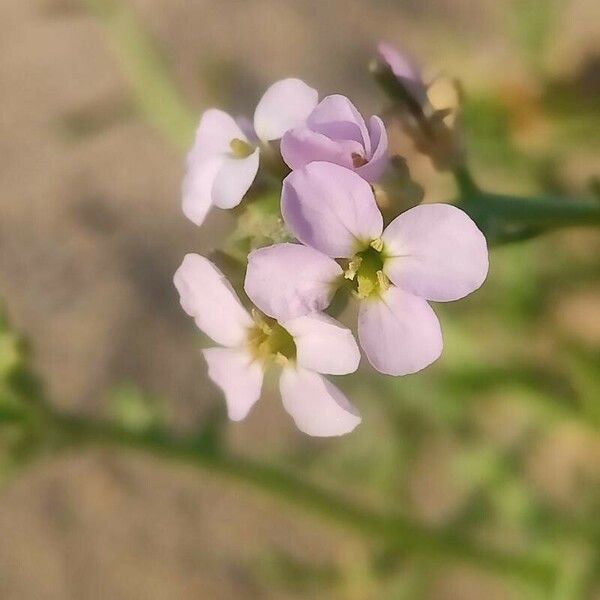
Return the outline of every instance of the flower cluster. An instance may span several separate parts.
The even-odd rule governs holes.
[[[372,186],[381,179],[390,162],[386,130],[383,121],[375,115],[366,121],[346,96],[332,95],[319,101],[317,92],[296,78],[273,83],[256,106],[253,127],[242,124],[218,109],[204,112],[188,160],[183,189],[183,213],[199,226],[212,206],[229,209],[239,204],[257,175],[260,155],[279,153],[289,169],[281,190],[281,216],[294,241],[252,249],[248,256],[243,290],[255,307],[247,310],[221,271],[205,257],[188,253],[174,277],[183,308],[219,347],[204,350],[209,377],[223,390],[230,419],[242,420],[260,396],[264,371],[270,364],[281,368],[279,384],[283,405],[301,431],[318,436],[340,435],[355,429],[361,417],[342,392],[323,376],[351,374],[358,368],[361,353],[350,329],[325,313],[337,293],[346,293],[358,300],[358,340],[369,363],[380,373],[397,376],[418,372],[436,360],[443,349],[440,324],[428,301],[445,302],[462,298],[482,285],[488,271],[486,238],[462,210],[447,204],[425,204],[409,209],[386,224],[376,201]],[[415,102],[423,102],[424,89],[407,64],[394,64],[396,76],[405,78]]]

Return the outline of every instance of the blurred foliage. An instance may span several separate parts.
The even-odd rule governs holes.
[[[141,432],[159,428],[164,425],[164,416],[165,407],[156,397],[146,394],[133,383],[121,384],[109,394],[108,403],[109,418],[125,429]]]

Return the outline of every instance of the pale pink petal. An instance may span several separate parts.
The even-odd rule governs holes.
[[[298,244],[282,243],[254,250],[249,254],[245,283],[245,291],[254,304],[265,314],[280,319],[286,319],[322,310],[328,306],[336,290],[336,284],[342,273],[341,267],[332,259],[312,248]]]
[[[443,344],[441,331],[438,319],[426,301],[392,285],[380,298],[369,298],[360,303],[358,323],[358,334],[360,343],[371,365],[377,370],[385,374],[398,376],[417,372],[432,363],[440,356]]]
[[[203,223],[208,212],[213,205],[212,196],[212,190],[214,182],[222,165],[223,159],[219,155],[214,157],[197,161],[190,161],[188,168],[183,181],[182,190],[182,209],[185,216],[195,224],[199,226]]]
[[[220,208],[229,209],[238,205],[248,190],[255,178],[259,167],[259,150],[257,147],[252,154],[245,158],[236,158],[232,156],[226,156],[223,160],[213,185],[212,194],[213,203]]]
[[[336,375],[342,375],[354,372],[358,367],[360,359],[360,352],[351,331],[339,322],[327,315],[322,313],[311,314],[279,322],[294,337],[297,353],[297,361],[300,366],[320,373]]]
[[[445,204],[427,204],[412,208],[393,220],[383,234],[386,254],[393,258],[387,258],[384,265],[384,271],[395,284],[415,295],[436,301],[449,301],[461,298],[479,288],[487,276],[488,266],[488,253],[485,237],[466,213],[456,207]]]
[[[318,161],[331,162],[352,169],[353,165],[352,153],[356,153],[362,156],[364,152],[362,145],[352,140],[333,140],[323,134],[311,130],[305,127],[300,127],[289,131],[283,136],[280,147],[282,156],[287,165],[292,169],[298,169],[311,162]]]
[[[336,140],[353,140],[359,143],[364,149],[367,155],[371,155],[371,147],[367,128],[362,116],[349,99],[343,95],[335,94],[326,97],[318,104],[307,120],[307,124],[310,129]]]
[[[243,350],[226,348],[210,348],[202,351],[208,366],[208,376],[224,392],[228,415],[231,420],[238,421],[244,419],[260,396],[263,378],[263,369],[259,362],[253,361],[251,356]]]
[[[254,115],[254,128],[259,139],[266,141],[280,139],[287,130],[303,125],[307,118],[318,102],[318,92],[299,79],[290,78],[276,82],[268,88],[257,105]]]
[[[319,374],[300,367],[289,366],[283,369],[280,380],[280,390],[285,410],[291,415],[298,429],[309,435],[326,437],[343,435],[352,431],[361,421],[359,414],[340,390]]]
[[[350,170],[335,164],[323,162],[313,162],[302,168],[294,171],[284,179],[281,204],[284,220],[298,240],[332,257],[350,257],[380,236],[383,228],[383,221],[370,185],[358,175]]]
[[[356,172],[369,182],[375,182],[381,177],[389,164],[388,147],[388,138],[384,123],[378,116],[372,116],[369,122],[369,133],[373,151],[366,164],[356,169]]]
[[[185,174],[182,189],[182,208],[185,216],[197,225],[201,225],[212,205],[218,202],[214,195],[214,188],[215,182],[224,178],[220,171],[231,152],[230,144],[232,139],[236,138],[246,141],[246,137],[234,119],[226,113],[217,109],[209,109],[203,113],[198,127],[193,145],[187,156]]]
[[[253,325],[252,319],[240,302],[235,292],[221,271],[207,259],[197,254],[187,254],[174,276],[174,283],[179,293],[181,306],[188,315],[194,317],[197,327],[219,344],[230,347],[242,345],[246,341],[247,329]]]
[[[193,145],[188,155],[188,165],[210,158],[216,155],[226,154],[230,152],[230,141],[235,138],[247,141],[247,139],[240,127],[232,117],[223,111],[216,109],[209,109],[203,113],[195,137]]]
[[[259,140],[256,134],[252,120],[245,115],[240,115],[235,119],[236,123],[244,134],[248,142],[253,145],[258,145]]]

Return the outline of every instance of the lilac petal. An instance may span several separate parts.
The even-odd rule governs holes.
[[[174,283],[179,293],[181,306],[188,315],[194,317],[197,326],[218,344],[231,347],[242,345],[246,341],[247,329],[253,325],[252,319],[240,302],[235,292],[221,271],[207,259],[197,254],[187,254],[174,276]]]
[[[358,334],[360,343],[369,361],[374,368],[384,374],[399,376],[417,372],[432,363],[440,356],[443,344],[441,331],[438,319],[426,301],[392,285],[380,298],[363,300],[360,305],[358,321]]]
[[[362,146],[367,155],[371,155],[371,147],[367,128],[362,116],[348,98],[342,95],[336,94],[326,97],[318,104],[307,119],[307,124],[309,128],[334,140],[354,140]]]
[[[185,216],[195,224],[199,226],[203,223],[208,212],[213,205],[212,194],[213,185],[221,167],[223,161],[221,157],[215,155],[215,157],[198,161],[190,160],[188,164],[188,169],[184,178],[182,188],[182,209]]]
[[[361,421],[359,414],[340,390],[319,374],[299,367],[290,366],[283,370],[280,380],[280,390],[285,410],[291,415],[298,429],[309,435],[325,437],[342,435],[351,432]]]
[[[415,207],[402,214],[389,224],[383,235],[386,253],[392,257],[385,260],[384,271],[393,283],[411,293],[435,301],[447,301],[459,299],[479,288],[487,276],[488,268],[488,253],[485,237],[466,213],[456,207],[445,204],[429,204]]]
[[[428,101],[427,96],[427,90],[418,67],[410,57],[405,54],[401,54],[394,46],[383,41],[378,44],[378,53],[382,61],[389,66],[393,73],[406,87],[416,102],[421,106],[426,105]]]
[[[358,250],[380,236],[383,228],[383,221],[370,185],[358,175],[350,170],[335,164],[323,162],[313,162],[302,168],[294,171],[284,179],[281,204],[283,218],[298,240],[332,257],[350,257]]]
[[[259,139],[263,141],[269,141],[279,139],[290,129],[303,125],[307,118],[318,102],[318,92],[299,79],[290,78],[276,82],[268,88],[258,103],[254,115],[254,128]]]
[[[278,319],[287,319],[325,309],[330,303],[336,289],[336,284],[342,273],[342,269],[334,260],[312,248],[298,244],[282,243],[254,250],[248,255],[248,264],[244,286],[248,296],[263,313]]]
[[[333,318],[323,313],[317,313],[279,322],[294,337],[297,353],[297,361],[299,365],[307,369],[320,373],[336,375],[342,375],[354,372],[358,367],[360,360],[360,352],[351,331]]]
[[[230,151],[230,141],[235,138],[247,141],[246,137],[237,123],[231,116],[223,111],[216,109],[209,109],[203,113],[195,137],[193,145],[188,155],[188,168],[192,168],[193,164],[197,164],[216,155],[228,154]]]
[[[333,140],[323,134],[315,132],[305,127],[301,127],[290,130],[283,136],[280,147],[282,156],[287,165],[292,169],[297,169],[315,161],[322,161],[334,163],[352,169],[353,165],[352,153],[364,154],[364,148],[357,142],[350,140]]]
[[[226,348],[210,348],[202,351],[208,366],[208,376],[214,383],[220,387],[224,394],[229,418],[234,421],[239,421],[245,418],[252,407],[260,396],[263,378],[263,367],[243,350]]]
[[[232,117],[223,111],[216,109],[209,109],[203,113],[198,127],[193,145],[187,157],[186,164],[186,171],[182,188],[182,208],[185,216],[197,225],[201,225],[211,207],[217,200],[213,195],[215,181],[224,177],[220,174],[221,168],[230,152],[230,144],[232,139],[236,138],[246,141],[245,135]]]
[[[214,204],[220,208],[227,209],[233,208],[239,204],[248,190],[255,178],[259,167],[259,150],[257,147],[252,154],[245,158],[237,158],[230,156],[224,158],[218,173],[214,181],[212,191],[212,197]]]
[[[356,172],[369,182],[375,182],[381,177],[389,164],[388,147],[388,138],[384,123],[378,116],[372,116],[369,121],[369,134],[373,151],[371,156],[366,164],[356,169]]]

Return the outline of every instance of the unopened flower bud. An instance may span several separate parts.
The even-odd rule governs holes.
[[[440,170],[454,169],[464,163],[464,153],[462,127],[460,112],[462,93],[457,81],[439,77],[430,84],[426,84],[420,71],[412,59],[385,42],[381,42],[378,47],[378,59],[371,67],[372,73],[392,102],[387,116],[398,120],[403,129],[413,140],[418,150],[430,157],[435,167]]]

